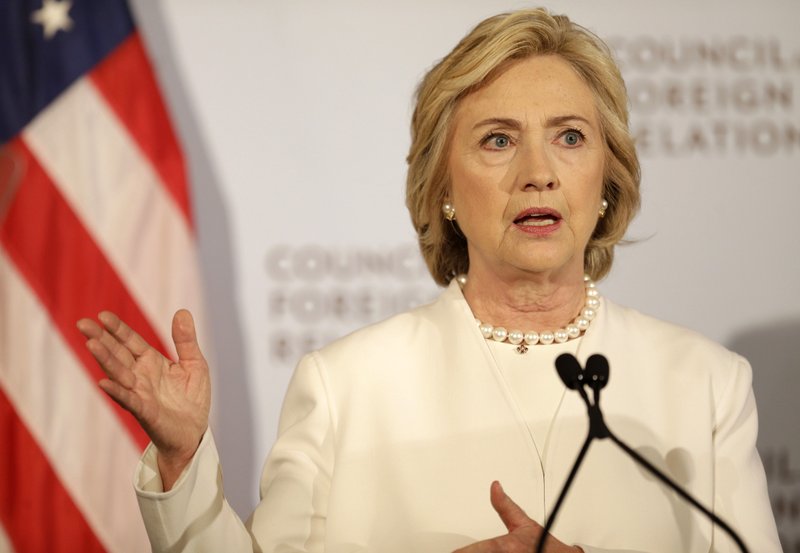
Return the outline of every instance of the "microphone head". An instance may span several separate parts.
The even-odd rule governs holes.
[[[609,378],[609,364],[605,356],[598,354],[593,354],[587,359],[585,381],[592,389],[599,390],[603,388],[607,385]]]
[[[563,383],[570,389],[577,389],[581,386],[583,378],[583,370],[579,362],[575,356],[569,353],[563,353],[557,357],[555,363],[557,371]]]

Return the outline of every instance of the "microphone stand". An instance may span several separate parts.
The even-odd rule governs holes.
[[[536,549],[536,553],[542,553],[550,531],[556,519],[557,514],[593,440],[609,438],[636,462],[678,494],[682,498],[699,510],[720,527],[733,539],[743,553],[750,553],[743,541],[731,527],[716,515],[701,504],[677,483],[630,447],[613,433],[606,424],[599,405],[600,391],[608,382],[609,369],[607,359],[599,354],[592,355],[587,361],[586,369],[581,368],[576,358],[570,354],[562,354],[556,361],[557,369],[562,380],[568,388],[576,389],[586,404],[589,418],[589,430],[587,436],[557,500],[551,515],[544,526],[541,538]],[[593,390],[593,401],[590,400],[584,388],[588,384]]]

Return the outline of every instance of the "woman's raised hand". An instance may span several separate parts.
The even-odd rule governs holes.
[[[158,449],[158,463],[165,492],[171,488],[193,456],[208,426],[210,403],[210,382],[208,365],[199,348],[192,316],[187,310],[180,310],[174,316],[172,323],[172,335],[178,356],[178,362],[171,361],[152,347],[113,313],[105,311],[98,315],[99,324],[91,319],[81,319],[77,324],[79,330],[87,339],[86,345],[108,377],[98,383],[110,397],[133,415]]]

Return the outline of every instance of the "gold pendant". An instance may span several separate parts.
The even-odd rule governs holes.
[[[526,353],[528,351],[528,347],[523,343],[520,343],[516,348],[517,353],[522,354]]]

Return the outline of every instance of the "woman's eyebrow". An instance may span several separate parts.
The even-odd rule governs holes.
[[[587,118],[580,115],[574,114],[570,114],[566,115],[556,116],[546,119],[546,126],[549,127],[558,126],[573,121],[580,121],[586,124],[591,126],[593,124]]]
[[[519,120],[511,118],[496,117],[479,120],[473,127],[474,130],[485,126],[499,126],[516,130],[522,129],[523,125]],[[545,127],[552,127],[562,125],[569,122],[579,121],[591,126],[592,122],[585,117],[577,114],[566,114],[548,118],[545,122]]]
[[[489,118],[480,121],[476,123],[473,127],[473,129],[477,129],[484,126],[499,126],[513,129],[517,130],[522,128],[522,123],[516,119],[508,118]]]

